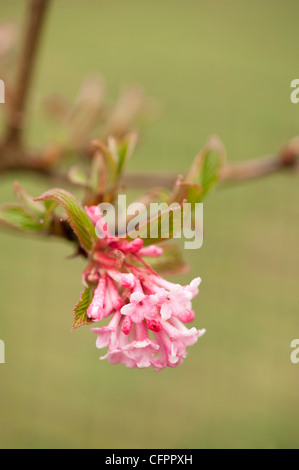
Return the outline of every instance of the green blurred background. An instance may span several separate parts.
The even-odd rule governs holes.
[[[72,310],[81,292],[80,273],[84,266],[83,259],[67,260],[73,248],[56,240],[42,240],[0,233],[1,299],[0,336],[6,344],[6,365],[0,365],[0,447],[172,448],[299,447],[299,366],[290,362],[290,340],[299,337],[298,242],[299,229],[298,176],[282,174],[258,181],[216,191],[204,204],[205,241],[200,251],[186,251],[186,258],[192,262],[192,272],[176,279],[183,283],[200,274],[203,280],[200,293],[194,304],[197,314],[196,325],[207,328],[207,334],[191,349],[182,367],[156,372],[149,370],[131,370],[99,360],[94,338],[88,327],[71,332]],[[290,102],[290,81],[299,76],[297,36],[299,5],[297,0],[269,1],[121,0],[56,0],[50,9],[34,86],[30,138],[37,146],[58,137],[59,131],[46,117],[40,106],[43,96],[54,91],[63,93],[72,101],[84,77],[92,72],[100,72],[107,81],[108,97],[116,99],[121,86],[138,84],[162,103],[162,116],[143,131],[141,143],[130,166],[131,170],[185,170],[210,133],[217,133],[225,143],[230,161],[236,161],[274,152],[286,141],[298,134],[299,106]],[[36,195],[48,187],[46,183],[22,174],[0,179],[0,202],[13,201],[12,182],[16,178]],[[0,4],[0,20],[11,18],[23,19],[27,2],[2,0]]]

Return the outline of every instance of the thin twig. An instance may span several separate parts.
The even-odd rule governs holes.
[[[235,183],[257,179],[286,170],[293,171],[299,171],[299,138],[295,138],[283,147],[277,154],[236,163],[226,164],[223,168],[220,174],[220,182],[225,183]],[[135,172],[126,174],[123,180],[124,185],[131,187],[141,187],[147,189],[154,185],[163,187],[168,189],[172,189],[179,173],[173,172],[162,173],[154,172],[143,173]]]
[[[234,183],[258,179],[276,173],[287,170],[295,172],[299,170],[299,137],[292,140],[276,154],[247,161],[226,165],[223,169],[220,176],[220,180],[225,183]]]
[[[226,164],[220,174],[220,182],[230,184],[258,179],[269,175],[283,171],[290,171],[294,172],[299,171],[299,138],[295,138],[288,143],[284,148],[275,155],[263,157],[236,163]],[[59,156],[59,153],[43,152],[32,154],[26,154],[20,150],[20,156],[15,159],[11,158],[3,159],[0,158],[0,174],[15,171],[23,171],[42,176],[63,184],[72,184],[67,174],[60,172],[55,169],[55,162]],[[154,186],[163,187],[167,189],[172,189],[177,179],[178,172],[128,172],[124,176],[120,184],[125,187],[148,189]],[[2,152],[7,154],[7,149],[0,149],[0,157]]]
[[[15,144],[21,141],[25,117],[25,113],[33,72],[34,66],[43,25],[50,0],[31,0],[28,13],[23,49],[20,60],[17,75],[16,85],[10,110],[9,111],[7,127],[6,142]]]

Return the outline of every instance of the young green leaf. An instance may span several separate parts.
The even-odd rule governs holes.
[[[90,179],[90,185],[95,194],[100,193],[105,193],[105,191],[110,189],[114,185],[116,180],[117,158],[111,150],[111,148],[104,143],[100,141],[95,141],[94,144],[98,150],[95,154],[92,161]]]
[[[65,210],[67,214],[69,222],[75,233],[83,249],[87,251],[91,251],[97,239],[94,226],[93,225],[83,208],[74,196],[65,190],[56,188],[48,191],[36,199],[38,201],[44,201],[48,200],[58,202]]]
[[[26,212],[34,217],[39,221],[45,216],[46,209],[42,203],[35,201],[33,197],[29,195],[23,187],[15,180],[14,185],[14,194],[20,205],[24,210]]]
[[[136,145],[137,139],[137,134],[132,133],[120,140],[116,139],[113,137],[108,138],[107,144],[100,141],[94,141],[94,146],[100,151],[101,161],[101,170],[99,174],[98,167],[92,168],[91,175],[92,184],[91,184],[93,191],[98,191],[99,189],[103,192],[107,189],[111,189],[118,181],[124,169],[125,165],[131,156]],[[94,180],[96,174],[96,179]]]
[[[127,163],[131,156],[136,146],[137,140],[137,134],[133,133],[131,133],[119,144],[118,151],[118,165],[117,172],[119,177],[123,173],[124,167]]]
[[[76,305],[74,309],[74,319],[72,328],[74,329],[79,328],[79,327],[84,325],[88,325],[92,323],[92,320],[87,317],[87,310],[92,300],[92,296],[91,292],[89,288],[85,288],[85,289],[81,294],[80,300],[79,301]]]
[[[183,177],[180,175],[177,180],[173,190],[169,198],[169,203],[176,202],[180,203],[187,202],[192,204],[201,201],[202,196],[203,192],[203,188],[197,183],[184,181]]]
[[[23,208],[18,205],[14,204],[6,204],[1,206],[0,207],[0,223],[5,226],[15,229],[19,231],[35,232],[39,232],[43,230],[43,224],[41,221],[37,220],[35,216],[28,214]]]
[[[185,179],[185,183],[195,183],[202,188],[202,192],[198,196],[195,201],[189,201],[192,202],[201,202],[208,193],[219,180],[220,172],[225,159],[225,150],[223,145],[219,138],[213,135],[208,141],[206,145],[200,153],[196,157]],[[191,192],[192,196],[194,196],[194,191]],[[187,200],[189,203],[188,197]]]

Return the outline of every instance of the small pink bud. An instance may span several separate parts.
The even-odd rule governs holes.
[[[192,310],[186,310],[184,313],[179,316],[179,318],[182,322],[187,323],[194,321],[195,317],[195,312]]]
[[[113,307],[115,310],[119,310],[122,307],[123,303],[123,302],[115,285],[113,281],[109,276],[108,278],[108,286],[112,303]]]
[[[140,256],[151,257],[158,257],[162,255],[163,254],[163,250],[162,248],[155,245],[150,245],[152,246],[146,247],[141,249],[139,253]]]
[[[143,240],[141,238],[137,238],[132,241],[127,241],[113,240],[109,242],[109,244],[112,248],[116,248],[121,251],[125,253],[137,253],[142,248],[143,244]]]
[[[134,288],[136,281],[135,276],[131,273],[123,273],[112,269],[108,271],[109,276],[117,282],[122,286],[126,288]]]
[[[89,273],[86,277],[86,279],[87,283],[94,284],[98,284],[99,279],[99,275],[98,274],[94,272],[95,273]]]
[[[94,225],[96,225],[98,221],[102,218],[102,214],[100,208],[97,206],[91,206],[86,208],[85,209],[85,210],[88,216]]]
[[[130,333],[132,326],[132,321],[131,317],[126,315],[125,317],[124,315],[124,320],[123,320],[121,329],[124,334],[128,335]]]

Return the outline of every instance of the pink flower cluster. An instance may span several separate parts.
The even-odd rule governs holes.
[[[112,316],[108,325],[100,328],[92,328],[92,332],[97,334],[96,346],[100,349],[108,346],[108,352],[100,359],[107,359],[113,364],[123,363],[128,367],[146,368],[152,366],[157,371],[166,367],[174,367],[181,363],[186,356],[186,347],[194,344],[206,331],[193,328],[188,329],[184,324],[194,320],[195,315],[190,301],[198,294],[199,278],[194,279],[189,285],[183,286],[169,282],[162,278],[145,262],[144,257],[154,257],[161,256],[163,251],[160,247],[153,245],[143,248],[143,241],[139,238],[132,241],[126,241],[108,235],[105,239],[100,239],[88,267],[83,274],[83,282],[87,285],[94,285],[94,292],[93,299],[87,311],[87,316],[95,322],[100,321],[107,317]],[[103,227],[103,219],[98,207],[92,206],[85,210],[95,225]],[[107,235],[107,225],[104,231]]]

